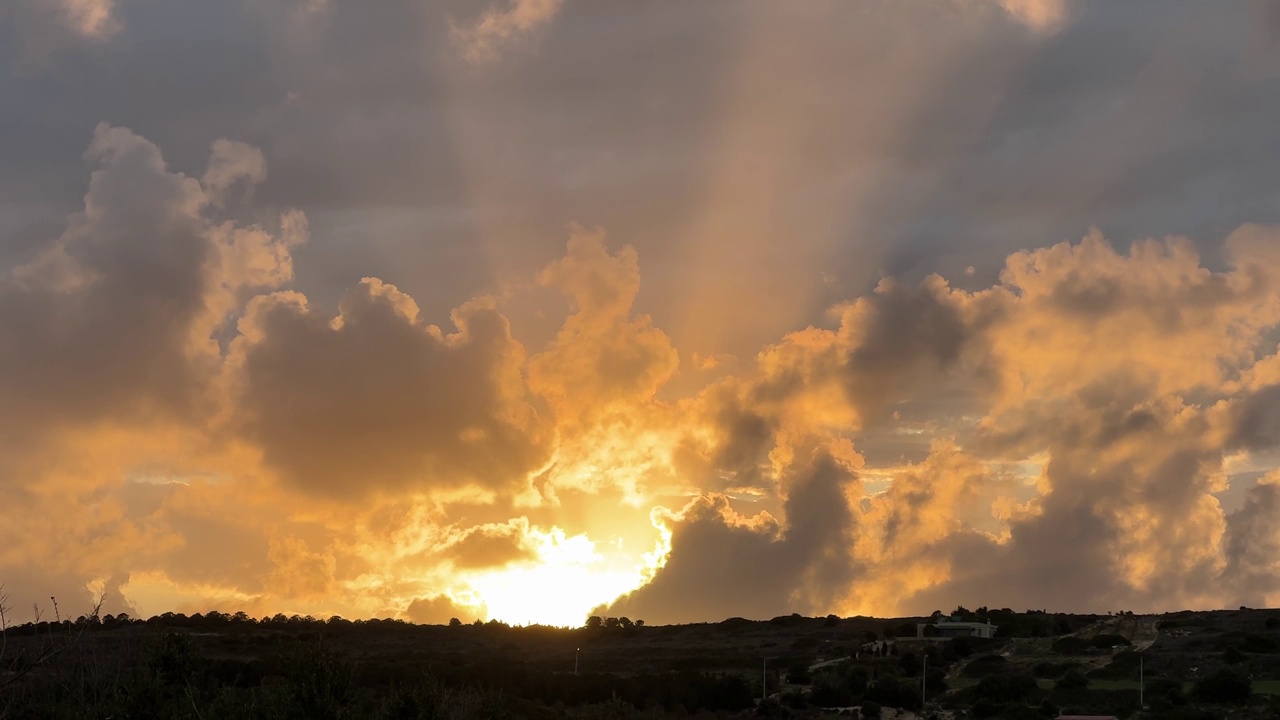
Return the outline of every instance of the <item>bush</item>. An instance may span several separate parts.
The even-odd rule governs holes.
[[[1003,674],[984,677],[975,688],[978,696],[999,703],[1017,702],[1024,703],[1037,699],[1040,694],[1040,687],[1033,676],[1021,674]]]
[[[1083,689],[1088,687],[1089,682],[1086,676],[1076,669],[1070,669],[1055,683],[1055,690],[1076,690]]]
[[[1052,643],[1052,650],[1056,653],[1064,655],[1075,655],[1082,654],[1092,647],[1090,642],[1082,638],[1074,636],[1060,637]]]
[[[1060,678],[1069,670],[1075,666],[1075,663],[1061,663],[1041,662],[1033,666],[1032,671],[1032,675],[1037,678],[1052,679]]]
[[[1106,679],[1136,679],[1141,661],[1141,656],[1138,652],[1127,650],[1116,654],[1108,665],[1093,670],[1088,673],[1088,677]]]
[[[811,694],[812,703],[820,707],[839,707],[851,704],[854,696],[847,684],[836,682],[830,675],[821,677],[814,685]]]
[[[1195,682],[1192,692],[1193,697],[1200,702],[1217,703],[1238,703],[1248,701],[1252,694],[1252,687],[1248,679],[1233,671],[1225,668]]]
[[[1245,651],[1255,653],[1275,653],[1280,650],[1280,645],[1272,638],[1254,634],[1248,634],[1244,636],[1242,646]]]
[[[922,702],[919,685],[914,682],[882,678],[869,688],[865,695],[866,699],[874,702],[892,707],[914,710],[921,708]]]
[[[1166,678],[1159,678],[1146,682],[1145,690],[1145,700],[1150,709],[1157,711],[1166,711],[1187,705],[1188,701],[1182,690],[1182,682]]]
[[[1006,671],[1009,662],[1004,657],[997,655],[987,655],[978,658],[970,662],[962,671],[962,675],[970,677],[982,677],[996,673],[1001,673]]]
[[[1003,706],[985,699],[980,699],[971,707],[971,717],[979,719],[998,717],[1002,715],[1004,710]]]
[[[1144,720],[1218,720],[1221,716],[1207,709],[1187,708],[1179,708],[1175,709],[1151,712],[1144,714]]]
[[[1090,642],[1092,647],[1100,649],[1110,649],[1114,647],[1128,647],[1132,645],[1130,641],[1122,636],[1111,634],[1098,634]]]
[[[950,656],[957,658],[966,658],[973,654],[974,651],[973,646],[974,644],[970,638],[966,637],[955,637],[947,642],[947,651]]]
[[[882,707],[878,704],[874,702],[864,702],[861,707],[861,715],[863,719],[877,720],[881,717],[882,711]]]

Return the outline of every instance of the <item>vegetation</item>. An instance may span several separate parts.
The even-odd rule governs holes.
[[[1280,657],[1267,651],[1269,641],[1280,641],[1280,627],[1265,627],[1270,615],[1228,617],[1205,613],[1175,618],[1154,637],[1155,619],[1135,620],[1127,616],[1059,616],[1036,612],[1015,615],[1027,635],[984,640],[975,638],[891,639],[916,620],[783,616],[765,622],[735,618],[720,623],[654,627],[624,618],[592,618],[582,628],[509,627],[499,622],[421,626],[394,620],[355,621],[278,615],[260,619],[217,612],[189,616],[169,613],[144,621],[92,611],[73,620],[60,616],[11,627],[0,601],[0,718],[513,718],[621,718],[679,716],[824,718],[840,708],[859,708],[861,717],[891,717],[893,709],[923,712],[926,718],[944,710],[974,718],[1050,718],[1061,712],[1117,715],[1123,718],[1273,718],[1280,706],[1268,693],[1280,687]],[[1144,712],[1139,701],[1138,666],[1145,663]],[[1039,635],[1048,628],[1074,628],[1071,635]]]

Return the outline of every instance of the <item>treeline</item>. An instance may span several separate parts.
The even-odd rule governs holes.
[[[622,677],[610,674],[569,674],[490,655],[473,662],[434,663],[407,656],[357,660],[332,650],[324,640],[296,640],[271,646],[262,657],[231,657],[206,652],[187,633],[143,631],[109,644],[77,634],[55,654],[33,654],[14,647],[0,670],[0,716],[7,718],[258,718],[266,720],[365,718],[449,718],[624,717],[643,711],[667,714],[747,711],[754,706],[753,688],[742,676],[731,673],[676,672]]]
[[[335,615],[325,619],[309,616],[279,614],[256,618],[241,612],[230,614],[217,611],[189,614],[168,612],[145,619],[133,618],[126,613],[101,615],[95,614],[83,615],[73,619],[35,621],[9,626],[3,633],[11,637],[42,635],[57,631],[114,629],[135,626],[200,630],[213,630],[240,627],[258,627],[268,629],[292,630],[404,628],[416,624],[399,618],[348,619]],[[484,622],[477,620],[465,627],[482,627],[492,629],[511,629],[508,624],[495,620]],[[532,632],[565,632],[562,628],[537,625],[518,628]],[[463,626],[455,618],[449,625],[454,627]],[[643,627],[643,620],[626,627]]]

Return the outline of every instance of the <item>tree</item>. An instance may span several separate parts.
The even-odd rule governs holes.
[[[589,629],[599,629],[603,624],[603,619],[599,616],[595,616],[593,615],[588,618],[586,622],[585,627]]]
[[[449,620],[449,627],[460,627],[462,624],[459,618],[454,617]]]

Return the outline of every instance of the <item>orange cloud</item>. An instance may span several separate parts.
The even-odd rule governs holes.
[[[259,612],[397,616],[436,621],[456,616],[573,623],[594,606],[656,622],[740,615],[919,612],[958,603],[1090,609],[1255,603],[1276,598],[1274,473],[1244,488],[1240,457],[1265,465],[1280,446],[1276,228],[1244,226],[1230,236],[1223,268],[1209,269],[1189,239],[1144,240],[1120,249],[1101,236],[1010,254],[998,283],[964,291],[935,275],[915,284],[886,278],[871,292],[833,306],[826,323],[786,334],[691,394],[678,387],[679,354],[670,337],[637,307],[641,261],[632,247],[611,248],[603,233],[573,229],[562,256],[515,286],[460,302],[447,330],[426,321],[416,299],[383,279],[365,278],[328,310],[294,288],[294,254],[309,238],[308,218],[296,210],[254,209],[260,224],[239,222],[267,168],[257,150],[231,141],[215,143],[201,179],[171,169],[155,145],[127,130],[103,125],[96,130],[85,158],[92,168],[83,208],[29,260],[0,277],[0,477],[10,501],[0,508],[0,576],[40,597],[106,592],[117,610],[232,604]],[[531,280],[569,300],[555,336],[530,348],[516,339],[509,307],[529,300]],[[519,588],[537,585],[539,593],[523,605]],[[1228,490],[1242,497],[1236,509],[1223,508]]]

